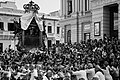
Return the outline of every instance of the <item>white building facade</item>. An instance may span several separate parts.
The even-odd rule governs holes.
[[[53,16],[46,16],[44,20],[45,20],[46,30],[48,41],[47,39],[48,43],[47,42],[48,46],[49,47],[53,45],[51,44],[58,44],[63,42],[63,39],[61,35],[63,33],[61,32],[62,28],[60,26],[59,22],[60,18],[57,18]]]

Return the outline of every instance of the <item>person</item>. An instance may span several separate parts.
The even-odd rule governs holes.
[[[95,75],[95,67],[94,69],[92,63],[89,63],[88,65],[88,69],[86,71],[88,80],[92,80],[93,76]]]
[[[105,61],[104,64],[105,65],[105,69],[102,69],[102,71],[103,71],[105,76],[105,80],[113,80],[112,76],[110,74],[109,68],[110,68],[107,61]]]
[[[53,74],[51,70],[48,70],[45,76],[46,76],[48,80],[51,80]]]
[[[78,71],[73,71],[72,74],[75,75],[76,75],[77,79],[78,80],[82,78],[85,80],[89,80],[87,79],[86,70],[80,70]]]
[[[60,71],[58,72],[59,78],[59,80],[63,80],[65,76],[63,72],[64,70],[64,66],[61,65]]]
[[[9,52],[13,49],[11,49],[11,45],[9,45],[7,49],[7,52]]]
[[[94,78],[97,78],[97,80],[105,80],[105,78],[104,74],[100,71],[99,71],[94,75],[92,80],[94,80]]]
[[[8,75],[7,73],[8,80],[10,80],[11,79],[12,71],[10,67],[8,67]]]
[[[43,74],[43,79],[41,80],[50,80],[44,75]]]
[[[99,76],[98,75],[94,75],[92,79],[93,80],[100,80]]]
[[[31,76],[30,80],[37,80],[38,78],[38,74],[37,69],[35,65],[33,65],[33,70],[32,68]]]

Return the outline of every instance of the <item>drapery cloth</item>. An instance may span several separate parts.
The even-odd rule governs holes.
[[[43,20],[42,19],[38,17],[38,14],[31,11],[30,13],[25,13],[21,18],[21,27],[23,30],[27,30],[33,18],[34,16],[35,18],[35,20],[41,32],[42,30],[43,32]]]

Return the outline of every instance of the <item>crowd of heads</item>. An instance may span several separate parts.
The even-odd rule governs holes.
[[[20,66],[21,67],[24,66],[29,65],[30,68],[32,64],[36,65],[40,65],[41,69],[46,71],[50,71],[49,70],[55,73],[59,72],[59,71],[63,70],[64,73],[68,72],[72,70],[73,71],[83,70],[96,67],[96,65],[98,65],[102,68],[104,68],[108,66],[116,68],[116,69],[119,68],[120,62],[120,40],[116,39],[112,39],[106,38],[105,39],[101,39],[97,40],[97,39],[94,40],[90,39],[86,41],[82,41],[79,43],[73,43],[75,44],[68,43],[58,44],[54,44],[48,49],[43,50],[37,49],[39,48],[29,51],[25,51],[19,52],[21,51],[15,51],[11,49],[7,50],[0,54],[1,68],[4,69],[10,67],[16,71],[18,71]],[[7,66],[9,67],[6,67]]]

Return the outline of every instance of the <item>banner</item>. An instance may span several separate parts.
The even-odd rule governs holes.
[[[43,20],[40,18],[39,17],[36,13],[35,17],[36,23],[37,23],[40,30],[41,31],[45,30],[43,28]]]
[[[23,30],[27,30],[33,18],[34,17],[35,17],[36,23],[37,23],[40,30],[41,31],[43,31],[43,23],[42,19],[38,17],[37,13],[35,13],[31,11],[30,13],[25,13],[21,18],[21,27]]]

